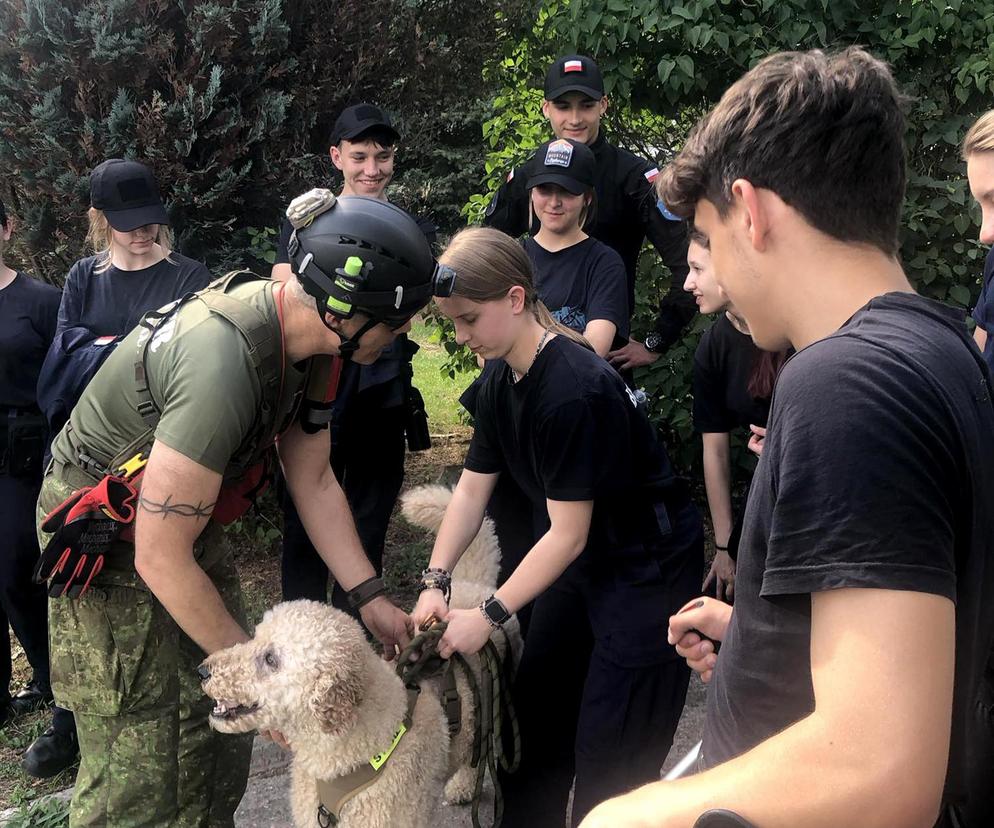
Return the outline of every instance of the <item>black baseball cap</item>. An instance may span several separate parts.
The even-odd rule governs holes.
[[[391,135],[394,142],[400,140],[400,134],[392,125],[388,116],[383,110],[370,104],[359,104],[346,108],[337,118],[332,131],[330,141],[331,145],[337,145],[343,140],[352,140],[372,129]]]
[[[126,232],[150,224],[169,225],[169,219],[161,200],[157,183],[150,168],[140,162],[121,159],[109,159],[95,168],[90,174],[90,205],[103,212],[112,228],[121,232]]]
[[[596,159],[591,149],[582,143],[568,139],[556,139],[545,143],[539,147],[532,159],[526,184],[528,191],[539,184],[552,183],[557,184],[575,195],[581,195],[594,187],[594,178],[596,166]]]
[[[570,55],[561,58],[554,62],[547,72],[544,87],[544,96],[546,100],[554,100],[570,91],[578,91],[591,98],[598,100],[605,95],[603,79],[597,64],[589,57],[578,55]]]

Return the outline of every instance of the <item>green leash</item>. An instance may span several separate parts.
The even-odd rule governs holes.
[[[479,653],[481,665],[481,682],[477,680],[465,658],[456,652],[448,661],[437,654],[438,645],[447,627],[446,622],[436,622],[430,628],[419,633],[402,652],[398,660],[397,673],[408,687],[422,679],[453,671],[456,665],[462,670],[470,686],[477,714],[474,732],[471,766],[477,770],[471,812],[473,828],[480,828],[479,807],[486,776],[489,771],[494,787],[494,828],[500,826],[504,809],[503,797],[497,774],[497,766],[509,773],[515,772],[520,762],[520,736],[517,718],[510,694],[511,662],[511,648],[505,632],[507,658],[502,660],[494,643],[488,640]],[[510,725],[510,752],[505,745],[504,717]]]

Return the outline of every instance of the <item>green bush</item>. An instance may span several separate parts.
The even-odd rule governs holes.
[[[460,209],[482,179],[484,155],[478,129],[492,87],[479,70],[480,55],[497,47],[508,34],[507,19],[519,19],[526,0],[345,0],[332,4],[285,0],[185,0],[176,4],[149,0],[5,0],[0,8],[0,167],[4,172],[0,195],[22,221],[11,256],[40,275],[59,284],[71,262],[83,254],[89,170],[106,157],[129,156],[150,162],[160,182],[181,251],[204,260],[217,270],[246,265],[267,271],[279,215],[291,196],[315,185],[338,182],[327,154],[331,125],[343,106],[367,99],[391,111],[403,135],[393,198],[403,207],[430,214],[449,232],[461,222]]]

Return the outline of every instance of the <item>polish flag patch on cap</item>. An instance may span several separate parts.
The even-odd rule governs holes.
[[[111,344],[116,340],[116,336],[110,335],[106,335],[96,338],[94,341],[94,345],[99,346],[105,346]]]
[[[568,60],[564,63],[563,70],[564,73],[577,72],[583,72],[583,63],[579,60]]]
[[[512,168],[506,177],[506,182],[509,182],[513,180],[515,173],[515,172],[514,168]]]
[[[658,167],[655,167],[645,172],[644,176],[649,183],[653,183],[657,177],[659,173]]]

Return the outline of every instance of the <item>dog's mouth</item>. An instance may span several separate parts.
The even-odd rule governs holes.
[[[246,705],[222,700],[217,700],[210,714],[212,718],[222,721],[231,722],[259,711],[260,705],[256,703]]]

